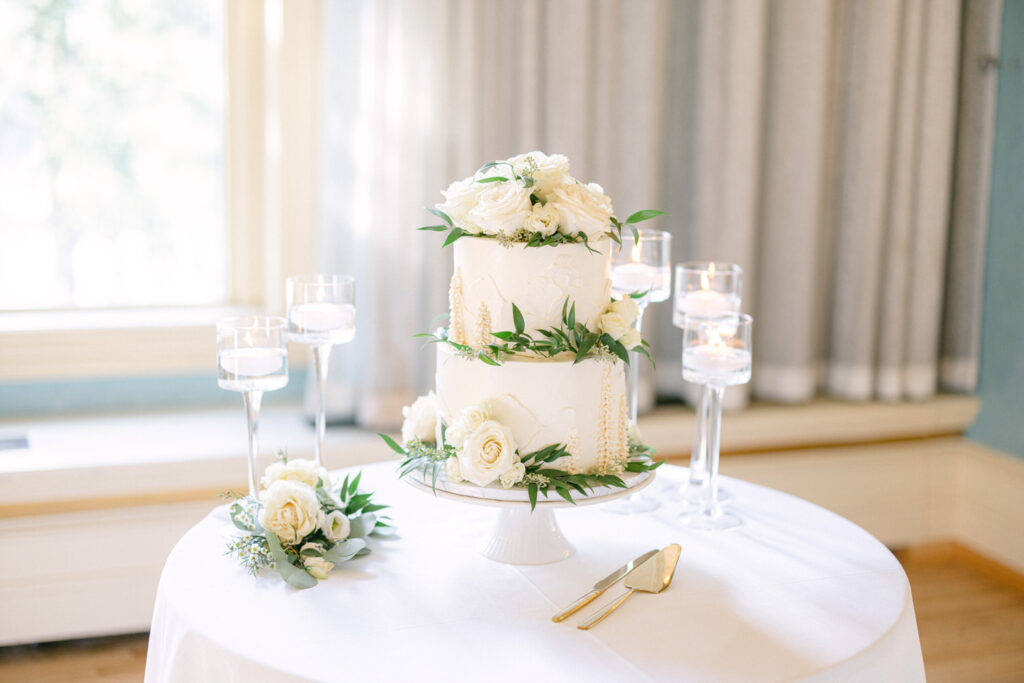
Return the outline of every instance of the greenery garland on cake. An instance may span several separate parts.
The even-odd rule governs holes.
[[[657,210],[638,211],[622,221],[615,217],[611,201],[601,186],[595,183],[583,184],[569,174],[569,160],[563,155],[535,151],[483,165],[474,175],[452,183],[443,193],[445,201],[428,210],[442,220],[442,224],[425,226],[419,229],[447,233],[442,248],[465,236],[496,239],[504,244],[521,243],[528,247],[537,247],[582,243],[592,251],[591,243],[609,239],[621,244],[622,227],[630,226],[636,239],[636,224],[665,213]]]
[[[516,305],[512,304],[514,330],[492,332],[491,336],[498,340],[476,349],[469,345],[453,341],[449,336],[449,329],[442,327],[432,333],[420,333],[413,336],[427,339],[435,343],[446,343],[464,357],[476,358],[489,365],[499,366],[507,357],[519,354],[548,358],[569,354],[573,355],[575,364],[589,358],[618,358],[628,365],[630,350],[644,356],[654,365],[654,361],[649,352],[649,344],[633,326],[638,315],[638,306],[635,300],[643,298],[647,292],[640,292],[612,301],[596,322],[596,328],[592,330],[576,319],[575,304],[566,299],[563,305],[560,327],[536,329],[537,338],[526,332],[524,316]]]
[[[436,398],[432,392],[403,409],[402,445],[385,434],[378,434],[402,460],[399,466],[400,478],[418,471],[435,487],[442,470],[448,480],[456,483],[464,481],[483,487],[499,482],[504,488],[522,488],[526,490],[533,511],[541,494],[546,498],[552,492],[575,505],[572,493],[588,497],[596,486],[627,487],[621,476],[624,472],[638,473],[652,471],[665,461],[653,461],[654,449],[641,443],[635,426],[631,425],[627,451],[602,469],[571,473],[551,466],[555,461],[573,456],[565,444],[556,444],[525,454],[520,453],[509,428],[496,419],[487,403],[467,408],[448,426],[438,419]]]
[[[221,495],[233,500],[228,509],[230,518],[237,531],[228,543],[225,553],[234,556],[252,576],[264,569],[275,569],[284,581],[296,588],[308,588],[329,577],[328,573],[337,565],[370,552],[365,539],[371,536],[387,536],[395,532],[388,517],[376,514],[389,506],[372,503],[373,493],[360,490],[361,472],[350,479],[347,475],[339,486],[333,486],[326,470],[312,461],[304,459],[289,460],[284,453],[279,453],[279,462],[269,465],[262,478],[259,499],[228,491]]]

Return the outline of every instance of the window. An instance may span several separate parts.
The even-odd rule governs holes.
[[[78,2],[6,2],[0,5],[0,310],[24,310],[132,306],[224,304],[228,298],[224,180],[225,37],[222,4],[203,0],[145,2],[85,0]]]
[[[314,270],[315,257],[320,35],[319,3],[284,3],[279,0],[80,0],[73,2],[0,0],[0,383],[13,382],[214,372],[216,318],[243,310],[280,311],[286,275]]]

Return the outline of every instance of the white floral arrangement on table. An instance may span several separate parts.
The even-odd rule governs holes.
[[[516,304],[512,304],[514,330],[492,332],[490,336],[498,340],[476,349],[469,345],[457,342],[450,338],[448,328],[442,327],[432,333],[420,333],[412,336],[428,339],[432,342],[448,344],[464,357],[477,358],[487,364],[497,366],[507,357],[515,354],[551,358],[568,353],[574,356],[574,364],[588,358],[620,359],[628,366],[630,362],[629,351],[645,356],[654,366],[654,361],[649,352],[649,343],[641,338],[640,332],[633,327],[640,312],[636,299],[644,297],[647,292],[639,292],[612,301],[596,320],[596,329],[590,330],[583,323],[576,320],[575,304],[570,305],[568,299],[563,303],[561,326],[537,330],[537,338],[525,331],[525,318]]]
[[[372,503],[372,493],[359,490],[361,472],[351,479],[347,475],[339,486],[333,488],[326,469],[309,460],[301,459],[290,460],[282,453],[279,461],[266,468],[261,481],[259,500],[229,492],[222,494],[234,500],[229,509],[230,518],[239,532],[228,544],[226,554],[235,556],[253,576],[265,568],[275,568],[282,579],[295,588],[308,588],[329,577],[328,573],[337,565],[370,552],[365,539],[370,536],[389,536],[395,531],[388,518],[376,514],[389,506]]]
[[[399,466],[401,478],[417,470],[430,477],[433,487],[443,469],[447,480],[456,483],[465,481],[484,488],[497,482],[506,489],[517,487],[526,489],[532,510],[536,506],[539,494],[547,498],[551,491],[575,505],[572,493],[587,497],[598,486],[627,487],[621,476],[625,472],[646,472],[658,468],[664,461],[653,462],[654,449],[641,443],[635,425],[630,425],[628,453],[605,468],[578,473],[570,473],[550,466],[554,461],[572,456],[563,444],[554,444],[527,454],[521,453],[509,428],[496,419],[487,403],[466,408],[449,426],[439,419],[436,396],[431,392],[403,409],[402,445],[383,434],[379,434],[392,450],[403,458]]]
[[[465,236],[497,239],[506,244],[521,243],[535,247],[571,243],[589,244],[609,239],[621,244],[621,230],[628,225],[636,232],[635,224],[665,214],[656,210],[640,210],[621,222],[615,217],[611,200],[597,183],[582,183],[570,175],[570,161],[563,155],[535,151],[486,164],[473,175],[453,183],[442,193],[446,201],[429,210],[442,220],[444,224],[425,226],[419,229],[448,233],[442,246],[446,246]]]

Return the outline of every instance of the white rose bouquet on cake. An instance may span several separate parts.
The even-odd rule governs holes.
[[[632,226],[665,213],[657,210],[638,211],[621,222],[615,216],[611,200],[597,183],[582,183],[571,175],[569,160],[563,155],[534,151],[486,164],[472,176],[454,182],[442,192],[445,201],[430,209],[444,224],[425,226],[420,229],[448,233],[442,246],[446,246],[465,236],[492,238],[508,243],[522,243],[536,247],[570,243],[592,244],[609,239],[620,242],[623,226]]]
[[[569,472],[551,468],[553,462],[573,457],[569,447],[558,443],[527,454],[521,453],[510,429],[497,418],[487,403],[467,407],[447,426],[438,418],[436,398],[432,393],[418,398],[414,404],[416,410],[407,409],[402,434],[414,434],[413,423],[430,418],[437,424],[436,433],[422,438],[404,439],[401,445],[385,434],[378,434],[395,453],[401,456],[400,478],[418,470],[429,477],[434,487],[442,471],[447,480],[454,483],[467,482],[482,487],[498,484],[505,489],[520,487],[527,490],[532,509],[536,506],[539,494],[546,498],[552,492],[574,504],[573,495],[587,496],[597,486],[626,487],[621,475],[626,472],[638,473],[657,469],[664,461],[653,462],[654,449],[641,443],[635,426],[631,427],[628,439],[628,453],[605,471]]]
[[[300,459],[289,460],[284,454],[279,454],[280,461],[267,467],[261,480],[261,492],[258,500],[229,492],[224,495],[235,500],[229,507],[229,515],[238,532],[228,544],[227,553],[235,556],[253,576],[264,568],[274,568],[288,584],[296,588],[308,588],[325,579],[334,566],[370,552],[365,539],[372,535],[389,536],[394,530],[388,518],[377,514],[388,506],[372,503],[372,493],[359,490],[361,473],[333,488],[326,470],[310,460]]]

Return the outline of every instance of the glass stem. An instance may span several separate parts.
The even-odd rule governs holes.
[[[629,364],[630,388],[630,418],[634,425],[637,425],[638,413],[638,383],[640,371],[640,357],[638,353],[630,351],[629,356],[630,360]],[[646,302],[638,302],[638,312],[635,324],[635,329],[642,334],[642,321],[646,306]]]
[[[258,476],[257,469],[259,416],[263,391],[251,390],[243,393],[244,402],[246,411],[248,432],[248,455],[249,471],[248,475],[249,497],[257,498],[258,491]]]
[[[329,360],[331,346],[326,344],[313,345],[312,349],[319,401],[316,417],[315,461],[318,465],[326,467],[324,460],[324,447],[326,423],[326,397]]]
[[[707,385],[700,385],[696,410],[694,439],[689,468],[689,481],[692,486],[699,487],[703,485],[707,476],[708,457],[707,452],[707,439],[709,415],[708,411],[709,403],[708,395],[709,389]]]
[[[707,470],[707,493],[704,506],[703,514],[713,518],[717,517],[720,513],[718,498],[718,475],[720,455],[720,442],[722,407],[722,401],[724,393],[724,387],[716,386],[708,386],[707,397],[708,427],[706,440],[708,453]]]

